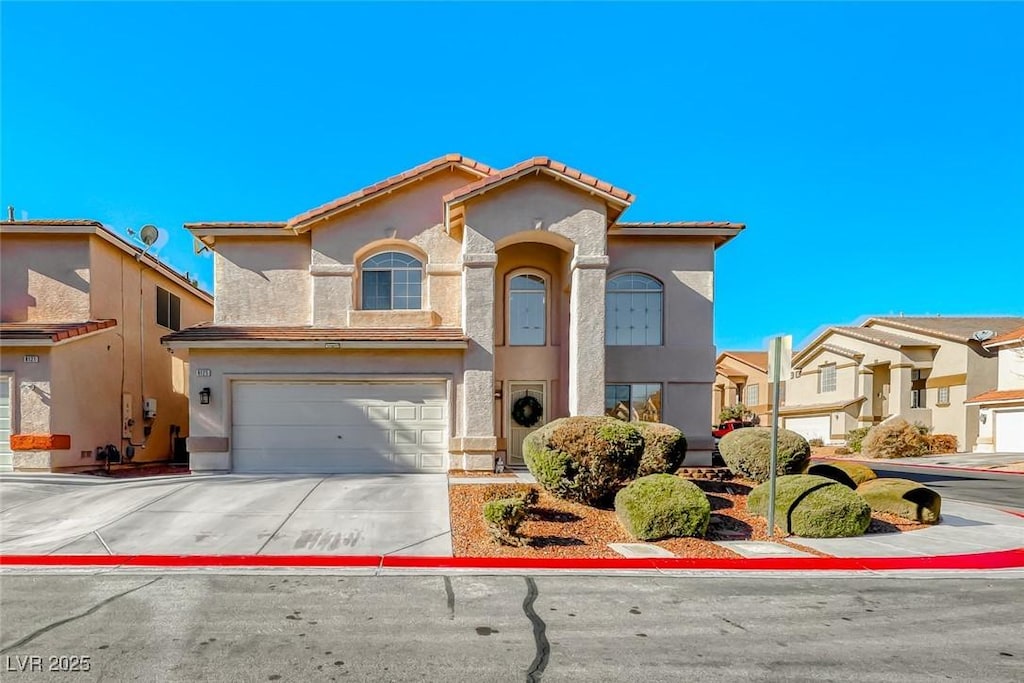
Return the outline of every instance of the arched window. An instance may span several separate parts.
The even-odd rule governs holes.
[[[606,288],[606,344],[610,346],[629,346],[662,345],[663,309],[663,287],[660,282],[649,276],[636,273],[630,273],[617,276],[608,281]]]
[[[367,310],[421,310],[422,273],[423,269],[421,261],[409,255],[398,252],[385,252],[373,256],[365,260],[362,265],[362,309]]]
[[[511,278],[508,297],[508,345],[526,345],[543,346],[546,342],[546,283],[542,276],[531,274],[520,274]]]

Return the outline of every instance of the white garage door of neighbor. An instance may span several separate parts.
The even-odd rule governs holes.
[[[831,438],[831,415],[822,415],[824,416],[790,418],[786,418],[785,423],[785,428],[798,433],[808,440],[816,438],[820,439],[827,444]]]
[[[995,451],[1000,452],[1006,452],[1013,453],[1020,452],[1024,453],[1024,410],[1014,410],[1012,411],[994,411]]]
[[[235,472],[333,473],[444,472],[447,449],[446,387],[444,382],[422,383],[278,382],[234,382],[233,389],[232,461]]]

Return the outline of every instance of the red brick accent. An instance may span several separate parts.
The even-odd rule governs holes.
[[[71,448],[71,439],[70,435],[52,434],[21,434],[10,436],[10,447],[12,451],[34,451],[57,450],[67,450]]]

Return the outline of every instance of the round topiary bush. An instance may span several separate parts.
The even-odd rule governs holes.
[[[813,475],[790,475],[777,478],[775,513],[775,524],[789,533],[810,538],[830,538],[860,536],[867,530],[871,520],[871,508],[865,500],[854,491],[831,479]],[[754,488],[748,496],[747,505],[749,511],[760,516],[767,516],[769,492],[769,483],[764,483]]]
[[[941,509],[941,497],[937,492],[911,480],[892,478],[877,478],[863,483],[857,488],[857,492],[870,506],[872,510],[893,514],[906,519],[927,524],[939,523]]]
[[[684,435],[679,429],[667,424],[650,422],[638,422],[634,425],[639,429],[644,441],[644,446],[637,473],[641,477],[658,473],[664,473],[673,474],[682,464],[685,457],[687,445]]]
[[[719,443],[719,449],[726,464],[735,474],[761,483],[769,478],[770,470],[771,429],[766,427],[753,427],[736,430],[725,435]],[[778,437],[777,474],[782,475],[799,473],[804,469],[810,458],[810,445],[799,433],[780,428]]]
[[[644,445],[643,437],[636,426],[611,417],[570,417],[556,420],[533,432],[524,439],[523,452],[527,467],[541,485],[555,496],[591,505],[607,504],[619,488],[636,475]]]
[[[872,427],[862,441],[861,451],[866,457],[884,459],[919,456],[925,454],[928,450],[928,440],[921,430],[902,419],[896,419]]]
[[[625,529],[635,538],[646,541],[671,537],[692,536],[704,536],[709,523],[711,508],[709,500],[702,490],[693,483],[669,474],[654,474],[637,479],[618,492],[614,501],[615,510]]]
[[[826,477],[840,483],[849,488],[856,490],[860,484],[877,478],[877,474],[867,466],[858,463],[838,462],[813,462],[806,468],[806,474]]]

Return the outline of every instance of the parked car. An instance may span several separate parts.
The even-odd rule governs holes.
[[[712,430],[712,434],[715,439],[716,444],[724,435],[741,428],[753,427],[756,426],[754,422],[748,421],[744,421],[731,420],[722,423]]]

